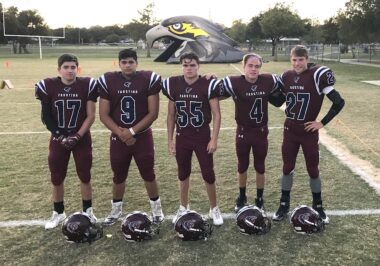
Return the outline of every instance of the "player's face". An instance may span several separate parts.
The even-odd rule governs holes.
[[[119,66],[121,70],[123,73],[124,74],[128,76],[128,75],[132,75],[135,74],[137,67],[137,61],[133,58],[124,58],[126,59],[121,59],[119,62]]]
[[[257,79],[260,73],[261,65],[261,63],[259,59],[254,57],[250,57],[247,61],[245,65],[244,64],[244,69],[245,79],[250,82],[255,82]]]
[[[184,59],[182,62],[182,64],[183,74],[185,78],[190,78],[188,79],[194,78],[198,76],[199,64],[193,59]]]
[[[294,71],[298,74],[299,74],[306,70],[307,69],[307,65],[309,61],[309,59],[303,56],[302,57],[296,56],[291,56],[291,63]]]
[[[78,69],[75,62],[64,62],[58,69],[58,71],[62,79],[62,82],[66,84],[70,84],[75,81],[77,74]]]

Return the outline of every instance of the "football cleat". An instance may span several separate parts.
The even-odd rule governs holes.
[[[283,201],[282,202],[281,200],[280,205],[276,213],[273,215],[272,220],[275,221],[281,221],[285,219],[289,211],[289,202]]]
[[[318,203],[320,204],[313,204],[312,208],[316,211],[317,211],[321,218],[324,223],[325,224],[329,224],[329,218],[326,214],[322,205],[322,203]]]
[[[115,203],[111,201],[112,203],[112,207],[111,212],[105,219],[103,223],[103,225],[109,226],[112,225],[117,222],[120,217],[121,217],[122,213],[122,207],[123,203],[122,201],[118,202]]]
[[[93,212],[93,208],[92,207],[88,207],[90,208],[87,208],[85,212],[89,217],[91,221],[91,223],[96,223],[97,221],[97,219]]]
[[[234,207],[235,213],[236,213],[247,204],[247,199],[246,195],[244,198],[241,198],[240,196],[236,199],[236,203],[235,208]]]
[[[60,223],[66,219],[66,214],[64,212],[60,214],[59,214],[55,211],[53,211],[53,213],[50,219],[45,225],[45,229],[52,229],[58,226],[59,224]]]
[[[217,206],[212,209],[210,209],[209,213],[209,217],[213,219],[213,224],[217,226],[219,226],[223,224],[223,218],[221,214],[220,210]]]
[[[179,209],[177,210],[176,214],[173,218],[172,220],[172,224],[175,224],[176,220],[183,214],[188,210],[189,210],[189,204],[186,209],[184,206],[180,205]]]

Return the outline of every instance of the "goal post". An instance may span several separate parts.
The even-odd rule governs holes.
[[[35,35],[28,35],[10,34],[6,33],[5,13],[5,9],[3,9],[3,33],[5,37],[12,37],[31,38],[38,38],[39,45],[39,49],[40,59],[42,59],[42,47],[41,38],[54,39],[64,39],[65,37],[65,29],[63,26],[63,35],[61,36],[53,36]]]

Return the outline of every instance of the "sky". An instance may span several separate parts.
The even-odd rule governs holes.
[[[37,9],[49,27],[54,28],[64,27],[68,25],[76,27],[107,26],[118,24],[128,24],[134,19],[141,18],[137,11],[142,11],[148,4],[154,2],[155,6],[154,13],[154,17],[159,20],[165,19],[170,17],[184,15],[194,15],[209,19],[217,23],[222,24],[227,27],[231,27],[233,21],[241,19],[243,23],[249,23],[251,18],[273,7],[278,1],[286,4],[302,18],[308,18],[318,20],[322,23],[325,20],[337,14],[338,10],[344,8],[345,4],[348,0],[192,0],[188,1],[160,0],[104,0],[100,1],[94,0],[65,0],[61,1],[53,0],[0,0],[4,8],[11,6],[19,7],[19,11],[30,9]]]

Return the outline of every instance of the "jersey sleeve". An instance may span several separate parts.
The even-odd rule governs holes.
[[[224,92],[223,93],[224,88],[222,82],[217,80],[218,79],[211,79],[209,83],[208,90],[208,99],[210,99],[218,97],[222,97]]]
[[[155,73],[156,72],[151,72],[149,84],[148,94],[149,96],[152,95],[156,94],[160,92],[162,88],[162,85],[161,76]]]
[[[224,93],[225,93],[224,97],[229,97],[231,96],[235,98],[236,97],[230,77],[229,78],[228,76],[223,79],[222,80],[224,89]]]
[[[330,92],[333,88],[331,87],[336,83],[335,76],[332,70],[325,66],[321,66],[315,71],[314,76],[314,81],[319,94],[323,94],[322,93],[326,94]]]
[[[170,78],[166,78],[168,79],[163,80],[162,85],[162,91],[163,93],[169,100],[174,101],[174,99],[171,94],[170,85]]]
[[[97,102],[97,99],[99,95],[98,84],[96,80],[92,78],[91,77],[89,81],[88,96],[88,100],[95,102]]]
[[[35,95],[36,99],[40,100],[41,102],[45,103],[49,102],[49,96],[47,90],[46,83],[45,85],[45,80],[42,80],[35,84]]]
[[[107,85],[106,74],[104,74],[98,78],[97,82],[99,93],[100,98],[107,99],[105,100],[110,100],[110,95],[109,90]]]

